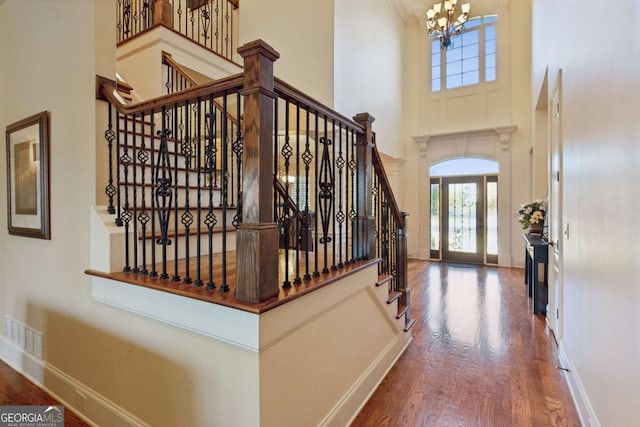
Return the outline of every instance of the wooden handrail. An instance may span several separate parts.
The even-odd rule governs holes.
[[[199,86],[196,80],[192,78],[187,70],[180,64],[174,60],[171,55],[163,51],[162,54],[162,61],[173,68],[194,87]],[[227,117],[233,124],[237,125],[238,123],[237,118],[233,117],[229,111],[227,111]],[[224,110],[223,104],[215,98],[214,103],[219,110],[222,111]],[[213,82],[217,80],[212,79]]]
[[[305,219],[304,214],[300,210],[296,203],[291,197],[280,181],[278,180],[276,175],[274,173],[274,188],[279,195],[285,199],[287,203],[291,208],[294,212],[295,215],[298,220],[304,223]]]
[[[198,83],[191,77],[186,69],[182,65],[178,63],[173,59],[171,55],[163,51],[162,54],[162,61],[173,68],[186,80],[193,86],[198,86]]]
[[[130,105],[123,105],[112,93],[115,88],[115,83],[111,80],[100,76],[96,76],[96,97],[111,103],[119,113],[126,115],[138,114],[143,113],[158,112],[163,107],[172,107],[175,105],[181,106],[188,101],[196,101],[198,98],[203,99],[211,95],[216,96],[220,96],[229,93],[239,92],[243,86],[243,74],[239,73],[216,81],[171,94],[165,95]]]
[[[390,203],[390,207],[393,215],[394,216],[399,228],[405,228],[405,216],[399,208],[383,165],[381,157],[376,145],[374,145],[372,151],[372,162],[374,171],[378,177],[378,181],[387,199]]]
[[[331,108],[325,105],[280,79],[276,77],[274,79],[274,88],[279,97],[287,99],[294,104],[304,106],[310,111],[317,111],[317,112],[327,116],[327,118],[335,120],[340,123],[361,133],[364,132],[364,127],[352,120],[338,113]]]

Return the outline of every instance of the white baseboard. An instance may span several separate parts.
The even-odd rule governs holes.
[[[122,426],[139,427],[148,425],[106,398],[45,361],[40,360],[15,345],[3,336],[0,336],[0,359],[22,374],[72,411],[90,425],[95,426]],[[78,403],[82,404],[84,408],[78,407]],[[70,402],[76,402],[73,406]]]
[[[407,333],[402,331],[387,346],[350,388],[319,424],[319,426],[349,426],[373,394],[399,358],[413,340],[411,333]]]
[[[561,340],[559,344],[560,351],[559,356],[560,362],[564,368],[569,369],[565,374],[573,400],[576,406],[581,422],[584,427],[601,427],[587,394],[584,388],[578,372],[564,340]]]

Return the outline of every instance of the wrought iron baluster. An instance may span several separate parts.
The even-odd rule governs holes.
[[[213,95],[209,95],[209,128],[208,143],[205,149],[205,154],[207,165],[207,171],[209,176],[208,191],[208,211],[205,220],[208,231],[208,260],[209,274],[208,278],[207,289],[214,289],[216,286],[213,277],[213,234],[214,228],[218,221],[214,212],[213,199],[215,165],[216,137],[216,112],[213,97]]]
[[[334,179],[330,151],[332,141],[326,138],[327,132],[327,121],[325,115],[325,129],[324,136],[320,138],[320,142],[323,146],[322,160],[319,173],[320,181],[318,182],[319,192],[318,196],[323,235],[320,241],[324,246],[324,266],[322,271],[325,275],[330,271],[328,267],[329,263],[328,253],[329,245],[333,239],[329,234],[333,204]]]
[[[161,234],[160,238],[155,242],[162,247],[162,268],[160,278],[165,279],[169,277],[167,273],[167,246],[172,243],[168,236],[168,228],[170,220],[171,209],[174,196],[172,186],[172,174],[169,159],[168,138],[172,132],[167,128],[166,119],[166,107],[162,107],[162,129],[157,133],[160,138],[160,146],[157,160],[155,180],[155,196],[157,208],[158,218]]]
[[[336,161],[336,164],[338,172],[338,211],[336,215],[336,219],[338,223],[338,235],[337,239],[339,243],[338,247],[339,253],[337,267],[342,268],[344,267],[343,256],[343,247],[342,230],[345,219],[345,215],[343,209],[343,204],[342,200],[343,194],[343,171],[345,164],[342,148],[343,144],[343,137],[342,139],[343,132],[342,123],[339,126],[339,140],[338,144],[339,150],[338,157]]]
[[[142,237],[141,248],[142,252],[140,273],[144,275],[148,275],[146,245],[147,241],[146,230],[147,224],[150,219],[147,209],[146,202],[146,164],[149,159],[149,155],[146,150],[146,136],[144,131],[145,123],[145,114],[141,113],[141,119],[143,131],[141,137],[141,143],[140,150],[138,150],[137,157],[141,170],[141,185],[142,189],[141,194],[141,209],[138,215],[138,221],[141,225],[141,233]],[[153,243],[153,236],[151,240]]]
[[[184,227],[185,258],[184,263],[185,267],[183,283],[188,284],[193,283],[190,274],[190,248],[189,244],[190,236],[190,228],[193,223],[193,216],[190,209],[190,183],[189,179],[193,152],[191,137],[192,137],[192,121],[190,113],[191,106],[188,101],[184,104],[185,124],[185,137],[182,142],[181,151],[184,161],[185,172],[184,197],[185,201],[184,210],[181,216],[181,222]]]
[[[108,146],[108,163],[109,167],[108,174],[108,182],[105,188],[105,193],[108,198],[108,205],[107,210],[109,214],[115,214],[116,210],[114,206],[114,196],[116,195],[117,191],[113,184],[113,142],[116,138],[116,134],[113,130],[113,112],[115,109],[110,103],[108,106],[108,127],[104,134],[104,136]],[[116,111],[116,117],[119,115]]]
[[[359,230],[357,225],[358,209],[358,197],[359,180],[357,172],[357,159],[356,136],[354,131],[352,134],[352,156],[349,166],[350,164],[352,179],[352,185],[354,189],[352,203],[352,209],[350,213],[350,218],[352,222],[352,261],[356,263],[358,256],[356,249],[359,239]]]
[[[156,216],[157,210],[155,194],[155,188],[157,168],[154,163],[155,141],[155,113],[152,109],[150,113],[151,125],[150,151],[151,157],[150,167],[151,181],[151,196],[150,194],[151,202],[151,238],[152,242],[151,247],[151,270],[149,274],[152,278],[158,276],[156,264]]]
[[[202,35],[204,38],[204,45],[206,46],[207,41],[210,37],[209,32],[211,24],[210,3],[207,1],[201,8],[201,15],[200,17],[201,21]]]
[[[296,106],[296,172],[295,176],[296,188],[296,198],[295,200],[296,204],[295,208],[297,212],[295,218],[295,272],[294,284],[298,285],[302,283],[302,280],[300,276],[300,252],[301,248],[300,243],[300,219],[297,217],[300,212],[300,152],[301,154],[300,145],[300,107],[298,103]]]
[[[320,266],[319,257],[319,244],[320,240],[318,223],[319,219],[319,186],[318,184],[320,179],[319,172],[319,118],[318,111],[315,111],[315,132],[314,151],[315,155],[314,174],[314,181],[316,193],[315,200],[314,227],[314,247],[315,251],[314,262],[314,268],[313,277],[320,277],[319,264]]]
[[[177,12],[176,12],[178,16],[178,32],[182,33],[182,8],[181,1],[183,0],[178,0],[178,5]]]
[[[282,214],[280,218],[280,234],[281,244],[284,249],[285,266],[284,269],[285,279],[284,277],[283,287],[287,288],[291,287],[291,283],[289,279],[289,253],[290,245],[291,209],[288,198],[284,198],[283,204]],[[285,129],[285,142],[280,153],[284,159],[284,185],[286,193],[289,194],[289,176],[290,158],[293,153],[290,143],[289,126],[289,101],[288,98],[285,102],[285,121],[284,125]]]
[[[196,134],[197,136],[194,142],[196,153],[197,175],[197,199],[196,222],[196,232],[197,236],[196,247],[196,279],[194,282],[194,286],[202,286],[203,282],[201,276],[201,226],[202,222],[201,213],[202,205],[201,196],[202,178],[201,174],[202,168],[202,155],[201,151],[202,127],[202,102],[200,97],[198,97],[195,105],[197,106],[197,127]]]
[[[279,143],[278,120],[278,108],[280,101],[276,94],[274,102],[274,137],[273,150],[274,148],[273,159],[274,164],[273,166],[273,170],[276,175],[276,179],[279,170],[278,166],[279,154]],[[276,191],[274,191],[273,198],[273,219],[275,223],[279,223],[278,204],[279,196]]]
[[[336,238],[336,227],[335,212],[335,208],[337,204],[335,198],[335,191],[333,191],[332,196],[332,212],[329,213],[331,219],[332,237],[332,257],[331,270],[333,271],[337,270],[336,259],[336,244],[340,244],[339,243]],[[336,127],[335,119],[332,119],[332,147],[331,162],[330,166],[332,173],[332,177],[335,178],[336,162]]]
[[[137,148],[136,144],[137,136],[136,129],[137,115],[133,113],[132,118],[132,159],[133,169],[132,173],[133,191],[133,211],[132,215],[133,225],[133,265],[132,272],[137,273],[140,271],[138,267],[138,227],[137,222],[138,218],[137,205],[137,195],[138,191],[137,174],[137,164],[136,160],[137,156]],[[145,190],[144,186],[142,186],[140,191],[144,192]],[[144,131],[144,123],[141,126]]]
[[[129,120],[127,116],[123,116],[124,124],[124,143],[123,152],[120,158],[120,163],[123,167],[124,181],[124,206],[121,212],[121,219],[124,224],[125,234],[124,232],[125,246],[125,265],[122,271],[127,272],[131,271],[130,262],[130,240],[129,231],[130,221],[132,217],[129,202],[129,193],[130,189],[129,184],[129,167],[132,161],[131,157],[128,152],[128,141],[129,137],[128,132],[128,122]],[[133,190],[135,193],[135,183],[132,184]]]
[[[215,33],[216,43],[216,51],[220,51],[219,45],[220,47],[221,43],[219,38],[220,32],[219,33],[220,19],[220,8],[219,1],[221,0],[216,0],[216,6],[215,10],[216,18],[215,17],[216,23],[216,29]]]
[[[131,26],[131,0],[124,0],[122,18],[123,16],[123,39],[127,39],[131,31],[130,24]]]
[[[116,157],[117,161],[116,174],[116,209],[117,215],[115,219],[115,224],[119,227],[123,226],[123,222],[121,218],[122,213],[121,204],[121,163],[120,159],[121,155],[121,128],[120,123],[123,117],[120,113],[116,113],[117,120],[116,121]]]
[[[229,57],[230,50],[229,45],[229,11],[230,5],[228,0],[224,2],[226,3],[226,4],[225,23],[224,21],[225,31],[225,51],[224,55],[225,57]]]
[[[309,188],[309,175],[310,165],[314,157],[311,153],[309,140],[310,136],[310,113],[309,109],[306,109],[306,122],[305,149],[302,155],[302,159],[304,163],[305,171],[305,195],[302,230],[304,240],[302,241],[305,257],[305,271],[304,280],[308,281],[312,278],[309,272],[310,256],[310,252],[313,248],[309,247],[312,245],[310,233],[311,217],[310,212],[309,197],[310,193]]]
[[[229,287],[227,281],[227,217],[228,195],[228,167],[227,163],[228,155],[228,131],[227,127],[228,123],[227,119],[227,108],[228,96],[226,91],[223,97],[223,109],[221,117],[222,135],[222,148],[222,190],[221,194],[222,206],[222,282],[220,286],[220,292],[229,292]]]
[[[242,201],[242,163],[243,145],[241,123],[241,97],[240,93],[236,93],[236,100],[237,108],[236,115],[237,119],[236,132],[236,140],[232,146],[232,150],[236,157],[236,186],[237,184],[236,193],[236,213],[232,222],[233,226],[237,229],[242,222],[242,210],[243,206]]]
[[[181,111],[177,103],[174,103],[173,110],[173,166],[175,198],[174,209],[174,218],[173,222],[175,239],[174,250],[174,269],[172,277],[172,282],[177,282],[181,280],[179,272],[179,240],[178,236],[179,224],[180,197],[179,186],[179,166],[178,168],[179,151],[178,147],[184,140],[184,135],[183,131],[184,127]]]

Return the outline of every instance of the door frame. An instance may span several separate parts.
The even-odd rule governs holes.
[[[485,192],[485,180],[483,175],[476,175],[472,176],[450,176],[442,177],[441,184],[441,256],[442,260],[484,264],[486,252],[485,241],[485,204],[484,200]],[[449,251],[448,248],[449,239],[448,234],[448,225],[449,207],[447,202],[449,191],[448,184],[473,183],[477,184],[476,209],[476,253]]]
[[[562,213],[563,197],[563,165],[562,124],[562,70],[559,70],[549,97],[549,123],[548,140],[549,146],[548,171],[549,199],[547,216],[548,224],[548,239],[550,243],[549,252],[549,302],[547,316],[547,320],[558,341],[563,337],[563,298],[564,294],[563,273],[563,253],[564,239],[563,230],[564,226]]]

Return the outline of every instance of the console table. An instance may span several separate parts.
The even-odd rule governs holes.
[[[546,307],[548,300],[548,242],[542,239],[540,235],[532,234],[524,234],[525,248],[525,283],[528,287],[528,294],[532,299],[533,312],[536,313],[546,314]],[[542,270],[542,277],[540,277],[540,270]]]

